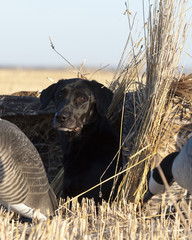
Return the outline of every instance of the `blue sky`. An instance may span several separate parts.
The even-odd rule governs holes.
[[[71,1],[67,0],[8,0],[1,1],[0,14],[0,66],[31,67],[69,67],[50,47],[49,36],[50,36],[57,50],[67,59],[73,64],[77,66],[81,64],[86,58],[86,65],[97,67],[108,64],[112,67],[116,67],[118,63],[124,47],[129,32],[127,18],[124,14],[125,8],[125,0],[75,0]],[[137,12],[137,19],[138,29],[142,27],[143,22],[142,17],[142,0],[130,0],[130,10],[133,15]],[[192,48],[188,40],[187,52],[192,55]],[[186,65],[192,65],[190,57]]]

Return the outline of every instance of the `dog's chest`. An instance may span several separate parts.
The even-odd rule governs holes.
[[[69,173],[67,174],[73,175],[87,171],[95,166],[105,167],[110,163],[114,156],[116,152],[118,147],[118,143],[116,138],[117,137],[110,133],[106,134],[102,134],[102,132],[94,131],[93,134],[85,135],[82,136],[74,141],[70,142],[67,147],[67,149],[64,153],[64,157],[63,162],[65,171]],[[66,155],[65,152],[69,152]]]

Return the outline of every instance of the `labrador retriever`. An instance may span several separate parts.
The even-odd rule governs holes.
[[[43,109],[53,100],[56,110],[53,122],[55,128],[59,131],[60,141],[62,147],[63,153],[64,181],[63,179],[63,198],[70,197],[74,197],[84,192],[98,184],[102,181],[109,178],[115,174],[116,164],[118,171],[122,165],[121,157],[117,165],[117,157],[115,157],[119,147],[119,137],[117,133],[106,118],[106,114],[113,97],[113,93],[101,84],[95,81],[90,81],[77,78],[72,79],[61,80],[42,91],[40,98],[41,105],[41,109]],[[100,203],[104,199],[108,202],[113,184],[113,178],[102,185],[87,192],[78,198],[80,202],[83,197],[94,198],[96,203]],[[117,183],[113,197],[116,194],[118,183]],[[118,182],[122,180],[119,177]]]

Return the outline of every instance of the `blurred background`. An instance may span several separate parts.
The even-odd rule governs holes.
[[[35,0],[31,1],[27,0],[9,0],[5,1],[1,1],[0,16],[0,69],[17,69],[17,73],[10,73],[0,72],[0,93],[4,92],[5,88],[5,83],[14,77],[18,80],[18,69],[65,69],[70,67],[51,47],[49,37],[50,37],[55,47],[69,62],[78,68],[84,61],[84,66],[90,69],[98,69],[107,65],[105,71],[109,72],[114,71],[117,66],[124,48],[129,32],[128,18],[124,13],[126,9],[125,0],[99,0],[95,1],[85,0],[78,1],[78,0],[69,1],[63,0]],[[144,21],[143,18],[143,2],[145,9],[145,20],[147,15],[149,0],[136,0],[127,2],[129,11],[131,21],[136,13],[135,29],[142,34],[140,36],[142,39]],[[180,65],[185,67],[185,71],[191,72],[192,60],[191,32],[190,30]],[[25,77],[26,88],[32,81],[36,84],[42,76],[38,80],[36,75],[29,80],[29,76],[33,73],[28,72],[26,77],[24,71],[19,78]],[[47,73],[43,77],[58,78],[62,77],[63,73],[56,75]],[[191,20],[191,5],[186,12]],[[104,79],[111,80],[108,76]]]

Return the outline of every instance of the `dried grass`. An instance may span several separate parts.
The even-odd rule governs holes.
[[[129,162],[125,170],[126,174],[119,190],[118,200],[110,205],[105,202],[98,207],[98,215],[93,200],[84,199],[81,206],[76,199],[71,199],[65,203],[61,203],[57,216],[48,221],[27,225],[11,220],[13,216],[1,211],[0,216],[0,236],[1,240],[12,239],[44,239],[48,240],[55,239],[155,239],[187,239],[192,234],[190,218],[191,210],[191,202],[178,204],[173,200],[166,202],[164,194],[159,200],[162,204],[155,206],[157,210],[162,209],[158,215],[154,214],[150,205],[146,205],[145,209],[141,208],[140,201],[146,188],[147,171],[154,164],[154,156],[165,149],[164,144],[168,140],[170,149],[171,141],[175,143],[175,136],[172,131],[179,135],[181,125],[176,128],[170,124],[176,114],[181,116],[181,106],[186,110],[184,103],[188,106],[192,98],[192,76],[177,76],[177,68],[180,56],[186,36],[187,26],[184,21],[185,7],[185,1],[167,0],[160,0],[154,2],[153,9],[149,3],[149,18],[145,27],[145,44],[139,39],[135,45],[132,36],[134,21],[130,23],[129,9],[127,9],[130,34],[119,65],[110,87],[114,91],[115,95],[113,102],[109,109],[108,116],[110,120],[115,119],[114,113],[119,113],[123,101],[126,105],[125,92],[135,89],[132,95],[133,103],[133,113],[134,125],[126,132],[122,121],[121,130],[123,136],[122,145],[124,151],[128,151]],[[26,121],[32,123],[27,128],[24,118],[15,118],[14,120],[36,145],[41,154],[45,154],[48,159],[53,163],[59,154],[57,139],[50,126],[41,119]],[[185,125],[181,135],[185,132],[184,141],[186,141],[186,136],[190,130],[191,125]],[[146,81],[139,77],[142,69],[146,63],[146,69],[144,77]],[[52,183],[56,191],[60,191],[57,180]],[[132,49],[126,57],[127,46],[131,42]],[[122,117],[124,114],[124,124],[128,125],[126,115],[123,108]],[[191,121],[191,110],[189,106],[189,116],[187,124]],[[172,203],[176,205],[177,211],[172,211]],[[51,145],[47,142],[51,135],[53,137]],[[40,137],[37,144],[36,137]],[[188,211],[188,217],[184,216]],[[180,142],[181,147],[184,142]]]
[[[179,84],[182,84],[177,73],[180,56],[186,39],[186,35],[188,26],[185,21],[184,14],[185,16],[186,1],[162,0],[154,3],[153,8],[149,4],[149,16],[145,30],[145,41],[146,69],[145,73],[146,77],[146,82],[145,86],[135,93],[135,101],[137,101],[134,111],[135,115],[135,127],[128,133],[125,140],[125,144],[132,138],[133,142],[130,156],[134,156],[129,159],[127,168],[127,172],[124,178],[121,189],[120,198],[124,196],[131,201],[139,202],[145,190],[147,173],[153,161],[154,157],[158,150],[159,142],[162,136],[162,128],[165,127],[165,120],[172,110],[169,106],[172,100],[176,90],[181,97],[181,91],[177,91],[175,87]],[[139,163],[135,168],[131,168],[131,166],[136,164]],[[189,93],[191,93],[188,88]]]
[[[146,181],[148,169],[154,164],[154,157],[159,151],[162,144],[161,142],[169,124],[167,120],[173,119],[177,115],[181,118],[181,112],[178,113],[178,108],[184,107],[184,101],[189,103],[192,95],[191,88],[192,81],[191,76],[178,75],[178,66],[179,60],[186,38],[187,27],[183,17],[185,11],[186,1],[179,2],[171,0],[167,1],[161,0],[154,5],[153,13],[150,5],[150,13],[146,28],[145,43],[145,53],[141,41],[134,45],[132,39],[132,34],[130,33],[125,49],[110,88],[114,91],[115,95],[108,112],[108,119],[113,119],[115,114],[121,110],[122,103],[125,99],[126,92],[134,89],[133,98],[134,107],[133,112],[135,122],[123,140],[122,146],[126,151],[126,144],[128,145],[131,140],[133,141],[132,148],[129,155],[129,160],[123,182],[120,187],[120,191],[118,197],[118,208],[125,199],[135,202],[126,204],[127,209],[133,208],[136,209],[140,200],[146,188]],[[171,197],[172,204],[174,203],[177,211],[173,224],[166,220],[165,216],[161,215],[160,219],[149,217],[147,223],[145,214],[140,208],[138,212],[127,213],[125,209],[121,209],[120,214],[125,221],[122,228],[126,232],[125,237],[123,230],[119,231],[120,222],[116,221],[113,225],[113,231],[107,230],[112,235],[103,235],[108,225],[108,218],[103,219],[103,226],[97,230],[97,238],[123,238],[144,239],[169,238],[172,236],[176,239],[180,237],[177,233],[181,230],[183,236],[190,234],[190,228],[191,222],[186,220],[180,208]],[[146,69],[145,74],[146,82],[139,78],[142,68],[145,63],[146,58]],[[129,41],[132,43],[132,51],[125,57],[126,52]],[[169,129],[169,135],[173,130],[175,134],[179,134],[179,130],[175,131],[173,124]],[[184,204],[184,210],[185,215],[190,209],[190,205]],[[117,207],[111,216],[117,218],[118,209]],[[125,222],[132,229],[129,233],[125,227]],[[136,221],[131,226],[131,220],[136,216]],[[113,210],[114,202],[111,208],[108,204],[109,211]],[[137,213],[143,218],[140,223]],[[164,143],[170,139],[165,136]],[[130,30],[132,31],[132,26],[129,19]],[[124,123],[126,126],[126,116],[124,116]],[[184,226],[184,233],[181,229],[181,225]],[[65,203],[60,209],[67,207]],[[129,221],[126,216],[130,216]],[[141,229],[146,231],[140,232]],[[107,212],[107,216],[111,215]],[[114,234],[118,232],[118,236]],[[191,121],[191,116],[188,120]],[[68,201],[75,201],[73,199]],[[101,236],[98,234],[102,232]],[[124,112],[123,108],[122,117]],[[96,222],[100,216],[98,216]]]
[[[65,79],[77,77],[77,76],[76,72],[72,69],[67,68],[55,69],[2,69],[1,67],[0,72],[0,94],[11,94],[15,92],[24,91],[22,90],[29,91],[35,91],[44,89],[49,86],[53,82],[63,78]],[[88,79],[92,79],[92,76],[97,79],[98,82],[105,84],[106,81],[111,81],[113,77],[114,74],[112,70],[108,69],[104,69],[100,72],[95,72],[95,69],[87,69],[83,71],[82,70],[82,74],[87,74],[85,75]]]
[[[30,225],[24,224],[17,221],[11,221],[11,216],[6,213],[0,213],[0,238],[3,240],[10,240],[14,239],[21,240],[27,239],[29,240],[36,239],[34,240],[77,239],[135,239],[139,240],[150,239],[156,240],[157,239],[186,239],[191,235],[191,230],[189,226],[184,228],[182,223],[177,213],[171,210],[171,205],[169,204],[157,215],[151,215],[151,211],[149,206],[146,207],[145,211],[139,207],[132,203],[127,204],[127,202],[122,200],[118,204],[114,203],[110,206],[105,202],[98,208],[98,215],[96,212],[96,208],[93,201],[85,199],[80,207],[79,202],[73,202],[71,209],[67,208],[67,205],[63,212],[54,217],[52,221],[49,220],[44,222],[37,223],[35,222]],[[187,224],[187,219],[184,220]]]

